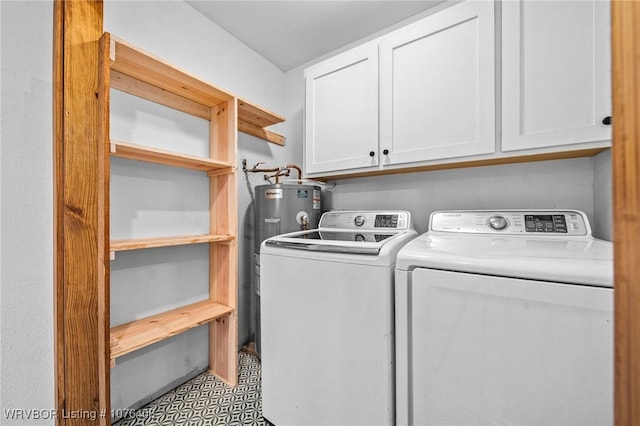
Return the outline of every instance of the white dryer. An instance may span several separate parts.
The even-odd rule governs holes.
[[[417,235],[412,226],[410,213],[405,211],[333,211],[324,214],[320,220],[319,229],[288,234],[267,239],[261,246],[262,392],[264,418],[279,426],[296,425],[394,425],[395,399],[394,391],[393,284],[395,259],[400,248]]]
[[[611,425],[613,421],[613,279],[612,243],[592,238],[589,221],[583,212],[568,210],[506,211],[450,211],[433,213],[430,218],[430,231],[413,240],[399,252],[396,267],[396,311],[397,425]]]

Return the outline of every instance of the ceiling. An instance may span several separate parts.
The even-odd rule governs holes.
[[[296,1],[250,1],[186,0],[190,5],[284,71],[289,70],[341,47],[375,33],[400,21],[433,6],[443,0],[381,1],[333,1],[329,0],[319,1],[302,0]]]

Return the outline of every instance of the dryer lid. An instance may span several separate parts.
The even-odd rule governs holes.
[[[398,254],[396,268],[402,270],[412,270],[416,268],[425,268],[517,278],[608,287],[613,287],[613,247],[612,243],[587,237],[577,238],[556,238],[550,237],[495,235],[426,233],[417,238],[404,247]]]

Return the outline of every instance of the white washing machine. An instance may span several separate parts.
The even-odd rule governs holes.
[[[613,279],[612,243],[592,238],[589,222],[583,212],[569,210],[507,211],[450,211],[433,213],[430,218],[430,231],[413,240],[399,252],[396,268],[397,425],[611,425],[613,421]]]
[[[417,235],[412,226],[410,213],[403,211],[331,211],[322,216],[317,230],[292,233],[267,239],[261,246],[260,264],[261,272],[262,376],[263,416],[276,426],[297,425],[394,425],[395,405],[394,385],[393,286],[395,258],[400,248]]]

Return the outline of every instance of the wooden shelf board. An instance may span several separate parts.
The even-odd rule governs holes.
[[[112,360],[123,355],[168,338],[231,313],[233,312],[233,308],[210,300],[206,300],[134,321],[115,327],[111,328],[111,351],[110,356]]]
[[[285,121],[285,118],[260,106],[242,98],[238,98],[238,120],[247,122],[262,128]]]
[[[208,107],[212,107],[230,99],[235,96],[172,66],[158,58],[110,35],[111,41],[110,51],[111,69],[138,80]]]
[[[206,158],[191,156],[159,149],[132,144],[111,140],[111,155],[118,157],[161,164],[171,166],[203,171],[219,170],[222,172],[233,173],[236,167],[228,162],[217,161]]]
[[[281,135],[264,128],[275,124],[285,122],[285,118],[279,115],[253,103],[245,99],[238,98],[238,131],[249,134],[275,144],[281,145],[285,145],[285,138]]]
[[[133,239],[123,240],[112,240],[110,243],[110,249],[112,252],[121,251],[152,248],[204,243],[233,241],[234,237],[230,235],[193,235],[191,236],[185,236],[158,238]]]

